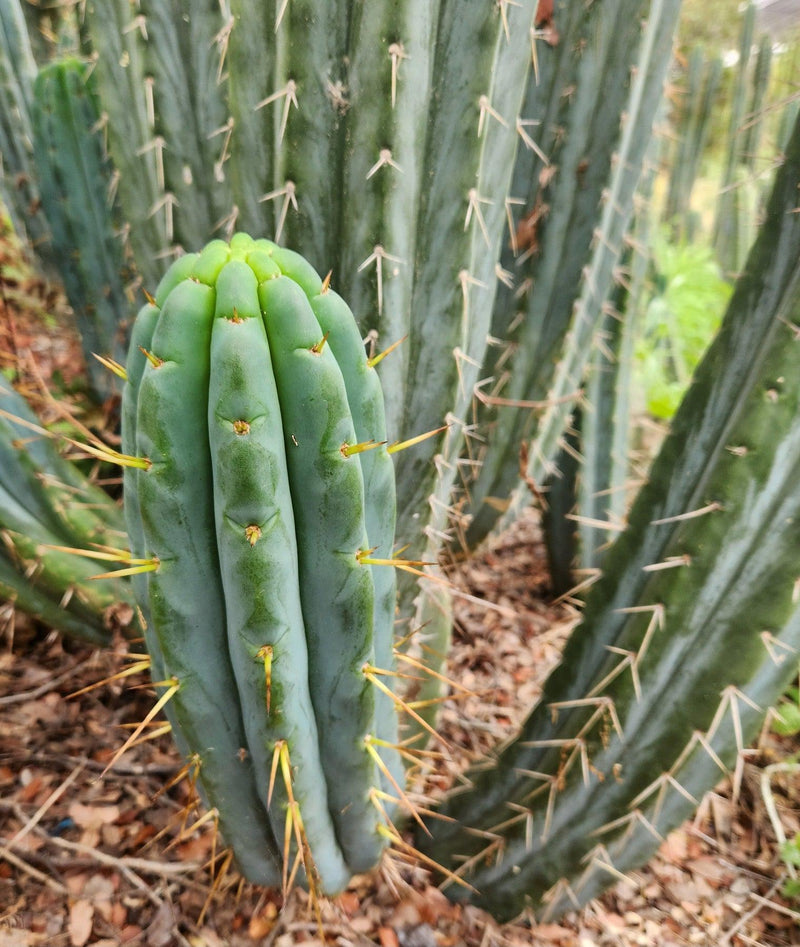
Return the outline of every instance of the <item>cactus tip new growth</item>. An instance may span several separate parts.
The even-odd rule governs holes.
[[[328,893],[342,889],[351,875],[375,865],[386,843],[381,808],[398,772],[396,717],[391,699],[373,686],[374,677],[391,671],[395,600],[393,567],[373,563],[378,556],[391,561],[394,529],[394,468],[386,447],[381,388],[348,307],[302,257],[271,242],[236,233],[229,244],[218,240],[172,264],[153,300],[141,309],[133,332],[123,402],[123,449],[150,460],[146,468],[129,467],[125,474],[126,513],[135,557],[150,559],[158,567],[137,577],[155,680],[174,691],[166,709],[183,748],[197,761],[200,793],[216,808],[221,829],[246,877],[271,885],[304,869],[308,884]]]

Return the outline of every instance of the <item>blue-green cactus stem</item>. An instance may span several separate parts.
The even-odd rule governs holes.
[[[365,521],[368,545],[375,557],[387,560],[392,559],[396,516],[395,478],[393,462],[388,452],[383,392],[376,368],[368,360],[363,342],[349,307],[337,293],[326,288],[310,299],[313,311],[342,372],[357,443],[349,446],[367,448],[359,456],[364,483]],[[391,671],[394,667],[394,626],[397,603],[397,590],[394,566],[385,564],[370,565],[374,590],[374,660],[377,668]],[[376,708],[375,735],[386,744],[379,753],[397,784],[403,785],[403,765],[398,752],[391,748],[398,743],[397,715],[391,697],[380,690],[375,696]],[[397,791],[390,778],[383,777],[384,791],[394,795]],[[393,689],[391,676],[384,682]]]
[[[47,433],[20,394],[0,382],[0,574],[0,587],[3,598],[67,633],[100,644],[108,644],[112,631],[112,612],[122,619],[121,607],[134,604],[128,583],[111,579],[93,580],[98,571],[97,563],[49,547],[83,549],[92,544],[118,547],[125,543],[119,508],[113,501],[59,454],[56,443]],[[135,634],[135,622],[128,627]]]
[[[150,459],[151,467],[138,478],[137,491],[147,555],[159,558],[159,569],[149,575],[147,605],[149,616],[148,640],[155,636],[166,679],[179,687],[167,707],[171,720],[199,758],[198,782],[205,798],[225,800],[226,808],[218,806],[221,831],[234,850],[242,872],[265,885],[280,882],[280,853],[266,821],[250,755],[239,751],[247,746],[240,706],[229,698],[237,692],[225,635],[224,593],[219,579],[207,421],[210,341],[215,309],[214,288],[202,282],[199,274],[176,285],[165,299],[152,339],[152,354],[158,363],[146,363],[139,387],[136,437],[137,453]]]
[[[224,590],[228,644],[236,676],[248,744],[257,773],[269,774],[277,742],[286,741],[293,769],[292,786],[323,890],[335,892],[345,887],[350,875],[335,837],[321,765],[317,726],[309,690],[308,659],[298,571],[298,554],[279,399],[271,366],[271,355],[258,298],[258,278],[246,260],[234,257],[224,265],[216,279],[216,310],[211,342],[212,374],[208,397],[208,415],[220,573]],[[285,814],[277,804],[269,808],[276,838],[284,838]],[[263,777],[259,789],[267,805],[268,781]],[[277,802],[286,791],[279,781],[274,790]],[[259,268],[262,279],[270,268],[268,256]],[[273,262],[272,275],[279,279],[280,271]]]
[[[340,892],[352,874],[374,866],[385,847],[374,791],[397,792],[376,761],[375,748],[397,782],[402,778],[397,743],[397,721],[391,698],[377,702],[373,674],[392,671],[394,599],[393,565],[377,566],[370,556],[391,562],[394,539],[394,469],[387,448],[381,389],[349,309],[301,256],[241,233],[176,261],[140,313],[133,332],[123,404],[124,450],[149,458],[149,468],[126,472],[126,510],[135,558],[155,558],[159,567],[136,580],[146,614],[154,671],[177,690],[166,707],[183,752],[199,758],[199,788],[207,804],[217,809],[222,831],[247,876],[258,881],[278,872],[285,881],[300,858],[308,885],[327,893]]]
[[[48,250],[49,228],[39,205],[39,195],[34,168],[34,155],[32,121],[33,87],[37,70],[20,0],[6,0],[0,7],[0,152],[2,159],[0,166],[0,193],[17,235],[26,236],[45,264],[49,266],[53,263]]]
[[[800,376],[796,371],[800,301],[800,220],[795,212],[800,171],[800,122],[775,181],[764,225],[732,297],[721,330],[697,370],[667,438],[631,510],[627,529],[606,553],[603,574],[586,599],[581,629],[569,639],[562,662],[548,679],[542,699],[524,723],[518,736],[503,747],[493,770],[476,774],[470,790],[452,797],[446,813],[486,833],[497,832],[497,858],[477,858],[469,878],[481,892],[478,899],[504,917],[547,897],[557,912],[594,896],[610,878],[593,854],[603,844],[602,864],[622,873],[642,861],[715,783],[755,734],[767,708],[796,671],[796,662],[785,659],[800,648],[800,612],[796,594],[800,507],[795,475],[800,458]],[[459,837],[451,824],[436,824],[430,854],[447,860],[478,855],[483,843]],[[524,807],[510,819],[509,804]],[[586,870],[564,872],[564,867],[581,865]]]
[[[86,68],[78,60],[65,60],[45,67],[36,79],[33,119],[36,161],[42,201],[51,229],[51,249],[56,258],[70,261],[63,271],[64,286],[81,334],[88,373],[95,393],[103,398],[115,391],[115,377],[93,358],[93,353],[124,360],[130,318],[133,314],[132,302],[125,290],[130,278],[118,232],[114,204],[110,204],[111,172],[98,131],[99,110]]]
[[[319,728],[322,764],[328,784],[330,806],[348,863],[358,872],[374,864],[382,846],[375,829],[379,817],[368,795],[368,788],[376,784],[375,765],[363,742],[373,729],[375,692],[363,669],[373,663],[374,591],[369,567],[359,560],[370,550],[364,514],[364,484],[358,455],[345,456],[341,445],[357,443],[342,376],[303,288],[288,275],[261,282],[259,292],[280,399],[298,543],[300,588],[309,654],[309,680]],[[295,378],[304,377],[303,387],[298,387]]]
[[[153,136],[163,168],[160,199],[170,201],[171,242],[185,250],[199,250],[213,235],[228,234],[233,230],[231,191],[224,167],[229,142],[228,111],[224,98],[225,70],[221,59],[225,22],[219,0],[142,0],[137,5],[144,26],[133,34],[142,51],[154,111]],[[166,206],[156,214],[166,215]]]
[[[118,193],[126,225],[126,231],[139,275],[146,289],[156,286],[166,267],[165,256],[172,244],[168,234],[166,211],[161,203],[164,197],[160,169],[159,143],[152,128],[149,83],[142,44],[144,23],[128,0],[88,0],[83,6],[86,26],[90,36],[95,58],[93,76],[103,107],[102,119],[106,130],[109,151],[118,175]]]

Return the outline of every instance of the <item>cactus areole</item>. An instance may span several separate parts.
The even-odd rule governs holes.
[[[148,560],[151,570],[136,576],[154,677],[175,737],[243,875],[267,886],[299,879],[324,894],[340,891],[352,875],[376,864],[385,843],[385,811],[399,760],[393,702],[374,684],[391,665],[395,594],[393,569],[374,560],[392,558],[395,512],[393,463],[386,450],[382,390],[349,308],[303,258],[268,241],[239,234],[177,259],[137,318],[131,342],[123,404],[123,448],[150,463],[125,473],[125,509],[133,556]]]

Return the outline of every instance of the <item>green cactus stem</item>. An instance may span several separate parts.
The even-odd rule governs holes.
[[[470,521],[466,539],[471,547],[486,536],[504,509],[510,519],[530,495],[518,476],[518,454],[523,442],[534,442],[528,451],[527,480],[542,484],[556,454],[559,438],[576,402],[595,337],[601,326],[603,306],[613,285],[663,85],[680,4],[674,0],[655,0],[651,5],[622,0],[601,6],[565,4],[564,33],[555,49],[540,52],[545,89],[539,90],[531,77],[524,126],[538,147],[521,150],[511,192],[529,197],[513,207],[516,233],[501,261],[505,270],[518,273],[516,289],[500,287],[490,334],[500,341],[483,367],[480,419],[486,430],[487,447],[479,453],[476,479],[468,486]],[[650,9],[643,30],[640,21],[646,6]]]
[[[94,353],[124,362],[129,325],[133,312],[133,302],[125,286],[132,281],[115,220],[116,208],[111,200],[112,174],[98,129],[99,111],[85,65],[74,59],[54,63],[41,69],[34,87],[33,127],[40,196],[51,229],[51,251],[57,259],[70,261],[63,269],[64,287],[79,329],[92,390],[102,399],[114,393],[117,379],[93,357]]]
[[[84,7],[85,22],[94,50],[93,77],[102,106],[101,120],[106,130],[108,149],[118,175],[118,193],[125,220],[124,235],[136,260],[137,272],[145,288],[157,285],[166,265],[163,259],[171,253],[172,243],[168,219],[173,204],[165,198],[160,149],[162,143],[155,137],[151,102],[141,32],[145,25],[127,0],[88,0]]]
[[[18,0],[6,0],[0,7],[0,156],[0,194],[17,234],[26,238],[47,266],[52,262],[48,254],[49,229],[39,206],[39,195],[34,166],[34,154],[32,125],[33,87],[37,71],[22,9]]]
[[[348,307],[303,258],[270,242],[238,234],[177,260],[137,319],[131,344],[123,406],[123,448],[149,460],[149,467],[126,472],[126,512],[134,553],[158,565],[136,581],[148,622],[147,641],[159,673],[176,688],[166,709],[185,748],[199,760],[198,781],[205,800],[218,811],[222,832],[246,877],[268,883],[291,874],[299,858],[309,884],[325,892],[341,891],[351,875],[375,865],[385,845],[375,793],[398,794],[386,773],[401,774],[393,700],[376,700],[375,680],[392,674],[394,471],[386,446],[381,390]]]
[[[108,495],[89,482],[74,465],[62,458],[53,442],[21,396],[6,383],[0,381],[0,595],[19,608],[67,634],[100,645],[110,644],[113,624],[135,635],[132,593],[128,583],[114,579],[94,580],[93,576],[105,570],[96,564],[54,547],[65,547],[78,551],[96,545],[119,547],[125,543],[121,512]]]
[[[588,596],[582,621],[519,735],[500,750],[494,766],[474,775],[470,787],[447,802],[443,811],[458,822],[432,825],[433,839],[420,839],[425,851],[451,869],[460,867],[478,892],[474,899],[505,919],[530,906],[555,915],[592,898],[616,876],[642,864],[729,768],[740,779],[740,754],[795,671],[800,644],[800,609],[796,595],[800,512],[796,477],[800,456],[800,375],[796,370],[800,320],[800,217],[796,212],[800,174],[800,122],[776,179],[763,228],[735,289],[722,329],[700,366],[646,483],[632,508],[627,529],[604,557],[603,574]],[[462,832],[464,824],[478,830],[472,837]]]

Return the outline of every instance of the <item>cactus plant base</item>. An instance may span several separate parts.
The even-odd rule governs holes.
[[[182,766],[167,735],[141,743],[98,780],[99,770],[121,740],[119,726],[141,720],[154,702],[144,672],[130,678],[131,687],[113,683],[68,701],[67,694],[119,671],[127,662],[120,654],[104,650],[97,658],[60,640],[32,640],[19,629],[13,657],[14,680],[3,691],[20,699],[4,706],[3,799],[15,806],[2,811],[2,837],[10,840],[61,784],[71,780],[26,837],[12,847],[4,883],[15,936],[33,943],[43,915],[65,933],[84,910],[98,940],[120,939],[120,931],[157,929],[205,932],[206,940],[260,942],[269,935],[317,938],[317,924],[300,889],[284,903],[279,893],[247,885],[230,868],[213,887],[224,861],[223,853],[213,850],[211,821],[196,825],[201,809],[184,818],[179,812],[186,802],[186,783],[156,794]],[[732,905],[757,912],[741,926],[741,933],[763,943],[780,943],[793,918],[752,899],[762,894],[783,910],[797,907],[768,889],[779,879],[780,861],[763,869],[764,880],[752,877],[752,831],[767,845],[765,863],[773,854],[772,828],[761,810],[760,790],[743,794],[737,805],[724,787],[713,801],[715,813],[732,821],[732,835],[706,818],[675,833],[656,861],[636,875],[645,889],[623,882],[585,911],[552,924],[513,924],[497,927],[483,912],[449,905],[426,872],[403,863],[355,880],[341,900],[320,902],[321,922],[331,944],[340,936],[358,944],[363,937],[375,943],[427,924],[440,940],[477,947],[488,929],[487,943],[562,945],[579,942],[580,935],[601,942],[600,933],[612,925],[620,947],[633,947],[646,931],[658,946],[670,938],[712,943],[737,921]],[[450,667],[454,676],[474,675],[472,687],[478,694],[527,676],[527,681],[509,690],[521,704],[509,708],[492,705],[488,696],[452,705],[443,716],[443,732],[455,744],[465,732],[486,743],[492,738],[486,726],[503,727],[502,713],[521,714],[528,691],[537,685],[528,660],[531,649],[555,661],[558,649],[547,629],[569,618],[567,610],[547,611],[542,598],[546,580],[539,548],[527,543],[536,526],[528,520],[495,549],[494,564],[472,564],[468,592],[489,594],[498,587],[517,614],[516,620],[456,598],[455,608],[462,631],[455,642]],[[772,792],[781,813],[789,812],[794,777],[772,779]],[[43,670],[66,677],[46,694],[35,697],[28,681],[40,680]],[[778,745],[770,741],[761,756],[748,758],[754,777]],[[503,651],[503,664],[485,661],[489,638]],[[536,578],[533,593],[520,579],[527,571]],[[68,744],[57,742],[65,722],[71,726]],[[98,891],[114,911],[100,903],[88,909]],[[80,759],[91,761],[72,778]],[[215,876],[201,866],[214,860]],[[165,826],[164,836],[147,844]]]

